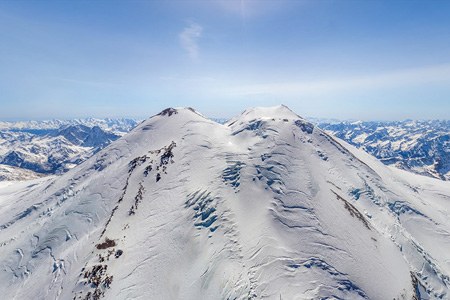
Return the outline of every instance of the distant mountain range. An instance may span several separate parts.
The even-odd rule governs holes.
[[[102,119],[92,118],[87,118],[83,119],[57,120],[59,119],[38,121],[34,120],[27,121],[5,122],[0,121],[0,131],[15,131],[26,132],[41,135],[60,130],[61,128],[69,126],[82,125],[89,127],[93,127],[97,126],[106,131],[110,131],[118,135],[122,135],[126,133],[136,126],[140,121],[128,118],[106,118]]]
[[[140,121],[132,119],[121,118],[117,119],[108,118],[104,119],[86,118],[88,119],[35,121],[7,122],[0,122],[0,167],[0,180],[16,180],[33,178],[38,176],[63,173],[82,162],[107,145],[125,134],[135,127]],[[450,121],[411,121],[383,122],[341,121],[330,119],[308,118],[314,123],[327,132],[371,154],[387,165],[391,165],[412,172],[445,180],[450,180]],[[212,119],[222,124],[228,120],[223,119]]]
[[[14,181],[29,180],[38,178],[43,176],[42,174],[36,173],[32,171],[27,169],[14,167],[6,165],[0,164],[0,181]]]
[[[446,180],[450,180],[450,121],[441,121],[437,120],[427,121],[417,121],[405,120],[407,121],[385,122],[339,122],[335,123],[319,122],[319,127],[355,146],[373,155],[387,165],[392,165],[396,167],[416,173]]]
[[[15,122],[0,122],[0,165],[5,165],[0,170],[0,180],[21,179],[27,179],[43,175],[63,173],[82,162],[104,147],[136,126],[138,121],[130,119],[90,119],[39,121]]]

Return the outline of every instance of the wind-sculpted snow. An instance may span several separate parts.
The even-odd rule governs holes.
[[[197,191],[192,194],[188,195],[185,205],[186,208],[192,207],[195,212],[194,217],[195,221],[194,225],[197,227],[202,228],[200,227],[206,228],[213,232],[219,227],[217,226],[213,226],[215,221],[217,221],[218,217],[215,213],[217,204],[214,197],[211,196],[211,192],[203,191]]]
[[[230,161],[228,167],[223,170],[223,179],[225,183],[230,185],[235,188],[237,192],[240,184],[240,173],[241,169],[245,166],[245,164],[239,161],[234,162]]]
[[[77,167],[61,176],[0,185],[0,285],[5,299],[427,299],[447,299],[449,295],[450,253],[450,188],[447,182],[419,176],[386,167],[369,156],[330,136],[283,106],[278,107],[249,109],[227,123],[219,124],[205,118],[193,109],[169,108],[138,125],[133,131],[114,142]]]

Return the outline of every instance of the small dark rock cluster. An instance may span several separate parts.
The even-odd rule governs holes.
[[[300,120],[296,120],[295,123],[296,126],[300,128],[303,132],[305,132],[309,134],[312,134],[314,129],[314,125],[311,123],[304,121]]]
[[[172,108],[169,108],[165,109],[157,115],[165,116],[169,116],[169,117],[173,115],[173,114],[177,114],[179,112],[176,109]]]
[[[89,284],[95,291],[90,291],[86,294],[84,298],[80,299],[89,300],[97,300],[104,296],[104,289],[110,288],[113,278],[113,276],[111,276],[106,273],[107,269],[107,265],[100,264],[94,265],[91,269],[84,272],[84,277],[86,280],[85,284]]]
[[[114,240],[111,240],[107,238],[105,238],[105,242],[98,244],[96,246],[97,249],[108,249],[106,248],[114,247],[116,244]]]

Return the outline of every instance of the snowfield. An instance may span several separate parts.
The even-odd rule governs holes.
[[[300,117],[284,106],[249,109],[223,125],[207,119],[191,108],[167,109],[140,124],[133,130],[65,174],[14,183],[0,183],[0,285],[3,299],[381,299],[450,299],[450,182],[412,174],[386,166],[368,154],[331,136]]]

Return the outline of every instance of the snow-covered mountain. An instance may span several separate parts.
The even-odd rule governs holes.
[[[34,120],[26,121],[6,122],[0,121],[0,131],[16,131],[29,132],[42,135],[57,131],[64,127],[82,125],[89,127],[99,127],[104,130],[112,132],[117,135],[122,135],[128,132],[137,125],[140,121],[135,119],[119,118],[107,118],[103,119],[91,118],[84,118],[86,119],[52,120],[46,120],[40,121]]]
[[[75,145],[85,147],[103,148],[110,143],[118,138],[119,136],[111,132],[106,131],[102,129],[98,126],[89,127],[84,125],[69,125],[71,126],[62,127],[56,132],[51,135],[56,136],[61,136]]]
[[[190,108],[168,109],[138,125],[135,129],[63,175],[4,185],[0,190],[0,284],[3,299],[334,299],[448,299],[450,283],[450,182],[420,176],[385,166],[369,155],[329,135],[283,106],[250,109],[223,125],[212,121]]]
[[[450,121],[409,121],[391,122],[362,122],[320,123],[319,126],[326,131],[375,156],[387,165],[393,165],[399,168],[411,171],[416,173],[439,178],[445,180],[450,180]]]
[[[104,130],[97,126],[91,127],[83,125],[69,125],[44,133],[32,133],[24,131],[0,131],[0,165],[12,166],[16,168],[4,171],[0,170],[0,179],[6,180],[14,178],[22,180],[30,177],[29,171],[44,174],[55,174],[64,172],[85,160],[93,154],[113,141],[119,138],[120,136]],[[5,176],[12,171],[19,171],[13,176]]]
[[[0,164],[0,181],[12,181],[29,180],[38,178],[42,177],[42,174],[38,173],[32,171],[27,169],[9,166]]]

